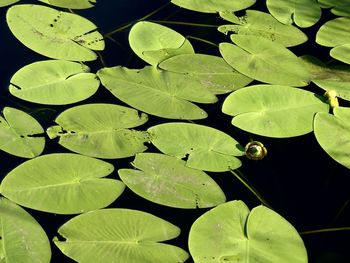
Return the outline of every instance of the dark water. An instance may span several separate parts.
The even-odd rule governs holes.
[[[268,150],[268,155],[263,161],[253,161],[242,158],[243,164],[240,170],[271,205],[275,211],[279,213],[295,226],[298,231],[345,226],[350,226],[350,204],[339,214],[342,207],[349,199],[350,174],[348,169],[338,164],[323,151],[312,134],[288,139],[273,139],[247,134],[234,128],[230,123],[232,117],[221,114],[221,106],[225,95],[221,95],[218,104],[203,106],[209,115],[207,119],[195,122],[217,128],[231,135],[244,145],[252,138],[263,142]],[[35,61],[47,59],[28,49],[13,37],[6,24],[5,18],[6,8],[1,8],[0,17],[1,62],[0,67],[0,107],[9,106],[23,110],[35,116],[45,129],[52,125],[55,117],[64,110],[75,105],[54,107],[28,103],[12,97],[7,90],[10,78],[20,68]],[[88,10],[76,11],[92,21],[99,27],[101,33],[106,33],[128,22],[136,20],[169,1],[157,0],[122,0],[114,1],[100,0],[96,7]],[[189,210],[170,208],[155,204],[138,197],[127,189],[110,207],[122,207],[146,211],[171,222],[182,229],[181,236],[169,242],[187,250],[187,238],[190,227],[195,220],[208,209]],[[325,263],[350,262],[349,252],[350,238],[349,232],[336,232],[302,236],[308,251],[310,262]],[[141,68],[146,65],[131,50],[127,42],[128,30],[112,35],[118,43],[106,40],[106,49],[101,53],[107,66],[123,65],[132,68]],[[230,173],[209,173],[225,192],[228,200],[242,199],[251,209],[261,203],[240,183]],[[220,25],[223,21],[216,15],[199,14],[170,5],[151,18],[155,20],[169,20]],[[58,227],[73,217],[45,213],[26,209],[37,219],[51,239],[56,235]],[[228,37],[217,32],[215,28],[211,28],[167,25],[185,35],[202,38],[215,42],[228,41]],[[320,58],[327,58],[328,50],[313,44],[314,36],[318,26],[305,30],[310,39],[307,44],[291,49],[298,55],[311,54]],[[0,180],[11,170],[25,160],[0,152]],[[97,94],[84,102],[101,102],[123,104],[101,86]],[[217,48],[195,40],[191,41],[197,53],[219,55]],[[47,138],[44,154],[55,152],[67,152],[67,150]],[[52,245],[52,262],[73,262]],[[129,162],[134,158],[127,158],[122,160],[109,160],[117,169],[130,167]],[[149,115],[150,120],[139,129],[144,129],[165,121]],[[99,61],[88,63],[94,73],[103,66]],[[265,10],[264,4],[257,4],[252,9]],[[310,87],[310,90],[323,94],[317,87]],[[37,1],[22,1],[26,3],[37,3]],[[323,19],[328,20],[330,15],[326,14]],[[150,146],[150,151],[157,151]],[[112,176],[118,176],[115,172]]]

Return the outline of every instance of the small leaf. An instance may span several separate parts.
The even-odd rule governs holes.
[[[172,3],[181,7],[195,11],[207,13],[216,13],[220,11],[237,11],[245,9],[253,5],[256,1],[257,0],[241,0],[237,1],[217,0],[171,0]]]
[[[4,7],[18,2],[21,0],[0,0],[0,7]]]
[[[40,0],[38,1],[43,2],[47,4],[63,8],[76,9],[85,9],[93,7],[96,2],[96,0]]]
[[[316,42],[321,45],[329,47],[333,47],[346,44],[350,44],[350,18],[346,17],[339,17],[341,18],[336,18],[325,23],[321,26],[316,35]]]
[[[58,229],[59,234],[65,238],[65,241],[60,241],[56,238],[53,240],[55,244],[64,254],[78,262],[90,263],[101,262],[115,263],[120,262],[130,263],[153,262],[171,263],[178,262],[180,263],[185,262],[188,257],[187,252],[180,248],[168,244],[158,243],[177,237],[180,233],[180,229],[174,225],[162,219],[150,214],[136,210],[122,209],[104,209],[86,213],[75,217],[67,222]]]

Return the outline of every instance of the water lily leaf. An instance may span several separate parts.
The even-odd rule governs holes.
[[[93,7],[96,2],[96,0],[38,0],[45,3],[51,5],[63,8],[78,9],[85,9]]]
[[[316,42],[321,45],[329,47],[333,47],[345,44],[349,44],[350,42],[350,18],[346,17],[341,17],[329,21],[323,24],[318,31],[316,35]]]
[[[132,169],[120,169],[118,172],[121,179],[132,191],[150,201],[167,206],[179,208],[205,208],[212,207],[225,202],[226,198],[223,192],[213,179],[206,174],[205,172],[187,167],[185,161],[179,159],[175,157],[154,153],[141,153],[136,155],[135,159],[132,164],[138,170]]]
[[[207,13],[216,13],[220,11],[227,11],[225,10],[233,11],[237,11],[245,9],[253,5],[256,1],[257,0],[242,0],[238,1],[216,0],[171,0],[172,3],[181,7],[195,11]]]
[[[60,60],[47,60],[45,61],[35,62],[22,68],[14,74],[10,81],[11,84],[9,90],[11,94],[21,99],[32,102],[37,103],[53,105],[60,105],[74,103],[85,99],[93,95],[97,90],[99,86],[99,81],[94,73],[89,73],[90,70],[88,66],[75,62]]]
[[[309,75],[298,57],[286,48],[280,44],[260,37],[231,35],[231,39],[236,45],[225,43],[221,43],[219,47],[222,55],[226,62],[238,71],[247,76],[260,81],[272,84],[296,86],[304,86],[308,85],[309,79]]]
[[[109,104],[88,104],[74,107],[65,111],[58,116],[55,121],[59,125],[53,126],[48,128],[47,132],[50,138],[59,137],[59,144],[75,152],[82,154],[100,158],[122,158],[132,156],[136,153],[145,151],[148,148],[143,144],[149,140],[147,133],[128,129],[129,128],[136,127],[146,122],[148,118],[146,114],[138,114],[137,110],[117,105]]]
[[[286,47],[296,46],[303,43],[307,41],[307,36],[300,30],[298,28],[291,25],[282,24],[272,16],[267,13],[254,10],[247,10],[245,15],[240,17],[235,16],[234,12],[221,12],[220,15],[222,18],[235,24],[233,25],[223,25],[218,27],[219,31],[226,34],[231,32],[236,34],[243,35],[247,35],[263,37],[270,40],[281,44]]]
[[[250,83],[252,79],[236,71],[220,57],[203,54],[184,54],[172,57],[160,63],[159,67],[165,70],[178,73],[188,74],[191,78],[195,78],[203,85],[201,86],[208,88],[213,94],[224,94],[243,87]]]
[[[58,238],[54,238],[55,245],[67,256],[77,261],[86,263],[103,262],[115,263],[120,262],[130,263],[145,262],[160,262],[164,263],[185,262],[188,257],[188,253],[182,249],[172,245],[161,243],[160,242],[175,238],[180,234],[180,229],[174,225],[162,219],[151,214],[135,210],[123,209],[104,209],[90,212],[77,216],[70,220],[60,227],[58,233],[67,240],[59,242]]]
[[[47,235],[37,221],[28,213],[24,209],[12,202],[4,198],[0,198],[0,220],[1,224],[0,239],[1,248],[0,253],[1,262],[13,262],[30,263],[34,262],[41,263],[50,263],[51,253],[50,244]]]
[[[350,3],[347,2],[343,0],[318,0],[319,3],[322,8],[331,8],[331,12],[336,15],[339,16],[350,16]]]
[[[148,128],[151,138],[151,142],[161,151],[166,154],[174,156],[178,158],[186,158],[186,166],[189,167],[201,170],[220,172],[236,169],[241,166],[241,161],[234,156],[240,156],[244,154],[244,149],[237,141],[228,135],[216,129],[206,126],[188,123],[165,123]]]
[[[21,0],[0,0],[0,7],[2,7],[10,5],[20,1]]]
[[[80,213],[108,206],[123,192],[125,186],[121,181],[105,178],[101,178],[113,172],[114,166],[104,161],[81,155],[65,153],[67,154],[50,154],[41,156],[25,162],[15,168],[6,175],[2,182],[0,191],[3,196],[23,206],[42,211],[60,214],[71,214]]]
[[[222,111],[229,115],[235,116],[232,121],[233,125],[239,128],[252,133],[270,137],[284,138],[297,136],[307,134],[313,130],[313,119],[316,112],[328,112],[330,106],[324,102],[313,93],[305,90],[286,86],[272,85],[254,85],[234,92],[226,98],[223,104]]]
[[[155,23],[144,21],[142,21],[135,24],[131,29],[129,35],[129,43],[131,48],[135,53],[139,57],[151,65],[156,66],[161,62],[167,58],[181,54],[190,54],[194,53],[193,47],[189,41],[183,36],[177,32],[167,27]]]
[[[44,149],[45,143],[45,137],[34,136],[45,133],[40,124],[32,117],[28,114],[24,112],[14,108],[9,107],[5,107],[2,113],[4,117],[0,116],[0,149],[10,154],[21,157],[26,158],[32,158],[37,156],[41,154]]]
[[[174,119],[202,119],[207,117],[206,112],[191,102],[208,103],[215,103],[218,99],[197,80],[183,74],[164,71],[160,71],[150,66],[148,66],[140,70],[131,69],[119,67],[105,68],[101,69],[96,73],[104,86],[115,96],[122,101],[133,107],[149,114],[165,118]]]
[[[316,0],[267,0],[266,4],[269,11],[277,20],[284,24],[292,24],[293,22],[300,27],[305,28],[310,27],[317,23],[321,16],[321,9],[319,5]]]
[[[11,31],[17,39],[29,48],[42,55],[52,58],[77,61],[89,61],[94,60],[98,57],[93,50],[104,50],[104,44],[103,36],[98,32],[96,26],[88,20],[78,15],[66,12],[56,10],[52,8],[40,5],[33,5],[27,4],[25,5],[16,5],[9,8],[6,17],[7,23]]]
[[[350,109],[343,107],[337,107],[332,110],[334,115],[327,113],[320,112],[316,114],[314,122],[314,133],[317,140],[321,147],[336,161],[341,164],[350,169],[350,159],[349,161],[350,143],[349,139],[350,133]]]
[[[250,211],[242,201],[231,201],[214,208],[205,213],[194,222],[189,233],[189,250],[195,262],[204,262],[209,263],[220,262],[265,263],[269,262],[290,263],[307,263],[307,253],[302,240],[295,228],[287,221],[277,213],[266,207],[262,206],[255,207]]]
[[[349,44],[345,44],[343,45],[337,46],[331,49],[330,54],[330,56],[336,59],[345,63],[350,64],[350,42]]]

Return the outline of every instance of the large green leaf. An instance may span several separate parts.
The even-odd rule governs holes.
[[[0,233],[0,262],[5,263],[50,263],[51,253],[50,244],[45,232],[34,218],[22,208],[14,203],[4,198],[0,198],[0,220],[1,224]]]
[[[267,207],[261,206],[256,207],[250,211],[242,201],[231,201],[216,207],[205,213],[194,222],[191,228],[189,236],[189,250],[195,262],[208,263],[230,262],[253,263],[307,263],[307,253],[303,242],[295,228],[281,216]]]
[[[1,194],[11,200],[23,206],[42,211],[60,214],[71,214],[80,213],[108,206],[123,192],[125,186],[121,181],[105,178],[101,178],[113,172],[114,167],[110,164],[100,160],[85,156],[66,153],[68,154],[50,154],[41,156],[23,163],[9,172],[3,180],[1,186]]]
[[[202,119],[207,117],[206,112],[191,102],[208,103],[213,103],[217,101],[217,98],[197,80],[188,75],[158,70],[150,66],[148,66],[140,70],[124,68],[125,67],[119,67],[106,68],[100,69],[97,74],[101,80],[102,84],[116,97],[129,105],[133,107],[149,114],[165,118],[176,119]]]
[[[99,81],[94,73],[89,73],[90,69],[88,66],[75,62],[60,60],[47,60],[45,61],[35,62],[22,68],[13,75],[10,81],[11,84],[9,88],[11,94],[21,99],[32,102],[37,103],[55,105],[59,105],[73,103],[83,100],[93,95],[97,90],[99,86]]]
[[[319,5],[316,0],[267,0],[266,4],[269,11],[274,17],[282,23],[287,24],[292,24],[293,22],[300,27],[304,28],[312,26],[317,23],[321,16],[321,9]]]
[[[120,169],[118,172],[120,177],[123,181],[132,191],[146,199],[156,203],[172,207],[183,208],[203,208],[212,207],[225,202],[226,200],[224,193],[212,178],[202,171],[186,167],[186,163],[174,157],[155,153],[141,153],[136,155],[135,159],[132,164],[138,170],[132,169]]]
[[[227,114],[235,116],[232,121],[233,125],[239,128],[255,134],[271,137],[285,138],[307,134],[313,130],[313,119],[316,112],[327,112],[329,109],[329,105],[325,103],[313,93],[305,90],[286,86],[272,85],[254,85],[234,92],[227,97],[223,104],[222,111]]]
[[[78,15],[66,12],[59,11],[42,5],[28,5],[16,5],[9,8],[6,17],[7,23],[10,29],[17,39],[23,43],[24,45],[42,55],[52,58],[77,61],[88,61],[95,60],[98,56],[91,50],[104,50],[104,44],[103,36],[98,32],[96,26],[88,20]]]
[[[47,133],[51,139],[59,136],[59,144],[75,152],[82,154],[100,158],[122,158],[132,156],[136,153],[145,151],[148,148],[143,144],[149,140],[147,132],[145,132],[127,129],[141,125],[146,122],[148,118],[146,114],[138,114],[137,110],[117,105],[109,104],[87,104],[71,108],[65,111],[58,116],[55,121],[59,125],[53,126],[48,128]]]
[[[252,78],[266,83],[283,85],[298,86],[306,86],[309,81],[309,75],[305,69],[300,59],[290,51],[279,43],[273,42],[262,37],[231,35],[231,39],[236,45],[225,43],[220,43],[220,52],[228,64],[238,71]]]
[[[287,47],[294,46],[301,44],[307,41],[307,36],[300,30],[298,28],[291,25],[282,24],[272,16],[270,14],[254,10],[247,10],[245,15],[240,17],[231,12],[221,12],[220,16],[226,20],[235,24],[233,25],[223,25],[217,28],[219,31],[226,34],[232,32],[236,34],[243,35],[247,35],[258,36],[266,38],[272,41],[277,42]]]
[[[334,115],[322,112],[316,114],[314,122],[314,133],[317,140],[321,147],[335,160],[346,167],[350,169],[350,161],[349,157],[350,147],[350,142],[349,138],[350,134],[350,108],[337,107],[332,110]]]
[[[158,262],[164,263],[185,262],[188,257],[188,253],[182,249],[168,244],[158,243],[177,237],[180,233],[180,229],[174,225],[166,221],[151,214],[135,210],[123,209],[104,209],[83,214],[75,217],[67,222],[59,228],[58,233],[66,239],[60,242],[58,238],[54,238],[55,245],[66,255],[81,263],[91,263],[100,262],[117,263],[121,262],[126,263],[153,263]]]
[[[188,123],[165,123],[148,128],[151,138],[151,142],[161,151],[166,154],[174,156],[178,158],[186,158],[186,166],[197,169],[209,171],[221,172],[235,169],[241,166],[241,161],[234,156],[240,156],[244,154],[243,147],[234,139],[228,135],[216,129],[206,126]]]
[[[96,0],[38,0],[45,3],[51,5],[64,8],[77,9],[85,9],[93,7],[96,2]]]
[[[234,0],[230,1],[224,0],[171,0],[172,3],[181,7],[184,8],[200,12],[211,13],[216,13],[220,11],[225,11],[227,10],[232,11],[236,11],[245,9],[253,5],[256,1],[257,0]]]
[[[0,0],[0,7],[2,7],[10,5],[20,1],[21,0]]]
[[[191,44],[185,37],[173,30],[167,27],[155,23],[144,21],[142,21],[135,24],[131,29],[129,35],[129,42],[130,46],[135,53],[143,60],[151,65],[156,66],[161,62],[167,58],[181,54],[190,54],[195,53]]]
[[[205,87],[215,94],[222,94],[227,93],[245,86],[250,83],[252,79],[236,71],[221,58],[216,56],[203,54],[185,54],[172,57],[162,62],[159,67],[165,70],[180,73],[191,75],[191,78],[195,78]]]
[[[44,136],[35,136],[44,133],[44,131],[40,124],[32,117],[28,114],[24,112],[14,108],[9,107],[5,107],[2,113],[4,117],[0,116],[0,149],[4,151],[13,155],[25,158],[32,158],[37,156],[41,154],[44,149],[45,144],[45,140]]]

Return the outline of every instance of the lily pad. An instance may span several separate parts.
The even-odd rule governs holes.
[[[136,155],[134,162],[131,164],[138,170],[132,169],[120,169],[118,172],[121,179],[132,191],[150,201],[167,206],[179,208],[205,208],[212,207],[225,202],[226,198],[223,192],[213,179],[202,171],[186,167],[186,163],[174,157],[155,153],[141,153]]]
[[[296,55],[280,44],[261,37],[231,35],[231,39],[236,45],[228,43],[221,43],[219,47],[222,55],[226,62],[238,71],[247,76],[262,82],[273,84],[295,86],[304,86],[308,85],[309,79],[309,75],[301,62]]]
[[[45,144],[45,140],[44,136],[36,136],[44,133],[44,131],[40,124],[32,117],[28,114],[24,112],[14,108],[9,107],[5,107],[2,113],[4,117],[0,116],[0,149],[10,154],[21,157],[26,158],[32,158],[37,156],[41,154],[44,149]]]
[[[185,54],[172,57],[160,63],[159,67],[165,70],[178,73],[188,74],[192,78],[196,78],[201,84],[214,94],[224,94],[243,87],[250,83],[252,79],[236,71],[221,58],[216,56],[203,54]]]
[[[218,30],[223,33],[227,34],[232,32],[233,33],[241,35],[246,35],[263,37],[270,40],[281,44],[286,47],[296,46],[303,43],[307,41],[307,36],[299,29],[291,25],[282,24],[272,16],[267,13],[254,10],[247,10],[244,16],[237,17],[233,12],[221,12],[220,15],[222,18],[235,24],[233,25],[223,25],[218,27]]]
[[[313,93],[308,91],[292,87],[275,85],[254,85],[234,92],[227,97],[223,104],[222,111],[229,115],[235,116],[232,121],[233,125],[239,128],[252,133],[270,137],[285,138],[303,135],[313,131],[313,121],[314,115],[318,112],[328,112],[330,106]]]
[[[185,262],[188,257],[188,253],[182,249],[172,245],[161,243],[160,242],[175,238],[180,234],[180,229],[174,225],[166,221],[151,214],[135,210],[123,209],[104,209],[86,213],[75,217],[67,222],[59,228],[58,233],[66,239],[60,242],[58,238],[54,238],[54,243],[64,254],[78,262],[90,263],[101,262],[117,263],[118,262],[132,263],[147,262],[163,262],[161,263]]]
[[[78,61],[90,61],[94,60],[98,57],[93,50],[104,50],[104,44],[103,36],[98,32],[96,26],[90,21],[78,15],[57,10],[46,6],[26,4],[24,5],[14,5],[8,9],[6,17],[7,23],[11,31],[17,39],[29,48],[40,54],[51,58]]]
[[[42,211],[60,214],[73,214],[80,213],[105,207],[112,203],[123,191],[125,186],[121,181],[105,178],[101,178],[113,172],[114,166],[104,161],[81,155],[66,153],[68,154],[50,154],[41,156],[23,163],[15,168],[6,175],[2,182],[0,191],[3,196],[23,206]]]
[[[85,9],[93,7],[96,2],[96,0],[38,0],[45,3],[51,5],[63,8],[78,9]]]
[[[14,74],[10,81],[11,84],[9,90],[11,94],[21,99],[32,102],[37,103],[53,105],[61,105],[73,103],[86,99],[94,94],[97,90],[100,83],[95,74],[89,73],[90,69],[88,66],[75,62],[60,60],[47,60],[45,61],[35,62],[22,68]]]
[[[331,8],[331,12],[336,15],[339,16],[350,16],[350,3],[346,1],[342,0],[318,0],[319,3],[321,7],[326,8]]]
[[[146,114],[138,114],[137,110],[122,106],[110,104],[87,104],[71,108],[65,111],[58,116],[55,121],[58,125],[53,126],[48,128],[47,133],[51,139],[59,136],[59,144],[75,152],[93,157],[113,159],[114,158],[122,158],[132,156],[139,152],[145,151],[148,148],[143,144],[149,140],[147,132],[136,131],[127,129],[141,125],[146,122],[148,118]]]
[[[266,4],[269,11],[277,20],[284,24],[292,24],[293,22],[298,26],[304,28],[310,27],[317,23],[321,16],[321,9],[319,5],[316,0],[267,0]]]
[[[18,2],[21,0],[0,0],[0,7],[1,7],[7,6]]]
[[[308,263],[307,253],[303,242],[295,228],[281,216],[267,207],[261,206],[255,207],[250,211],[242,201],[231,201],[215,207],[198,218],[192,225],[189,236],[189,250],[195,262],[215,263],[220,262],[265,263],[271,262],[286,263]]]
[[[185,37],[173,30],[165,26],[155,23],[144,21],[142,21],[135,24],[131,29],[129,35],[129,42],[130,46],[135,53],[137,55],[146,62],[153,66],[157,66],[161,62],[167,58],[181,54],[193,54],[194,52],[193,48],[191,44]]]
[[[235,1],[237,0],[232,1],[222,0],[171,0],[172,3],[181,7],[195,11],[207,13],[216,13],[220,11],[227,11],[225,10],[233,11],[237,11],[245,9],[253,5],[256,1],[257,0],[243,0]]]
[[[161,151],[166,154],[174,156],[178,158],[186,158],[186,166],[189,167],[201,170],[220,172],[236,169],[242,165],[239,159],[234,156],[244,156],[244,148],[234,139],[228,135],[216,129],[206,126],[188,123],[165,123],[148,128],[151,138],[151,142]]]
[[[215,103],[218,99],[197,80],[183,74],[157,70],[153,67],[149,66],[139,70],[126,68],[117,66],[110,68],[103,68],[96,72],[103,85],[115,96],[122,101],[135,108],[149,114],[165,118],[174,119],[202,119],[207,117],[206,112],[191,102],[206,103]]]

